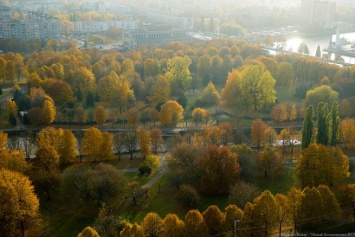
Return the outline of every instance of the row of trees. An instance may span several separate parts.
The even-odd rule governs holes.
[[[355,189],[354,185],[348,185],[343,200],[347,202],[343,207],[345,211],[342,214],[340,205],[333,192],[325,185],[321,185],[313,188],[308,187],[302,190],[293,188],[286,194],[278,194],[274,195],[268,191],[264,191],[251,202],[249,202],[242,208],[232,205],[227,206],[223,212],[215,205],[209,206],[205,211],[201,213],[197,210],[192,210],[188,211],[183,221],[174,214],[169,214],[162,219],[157,213],[148,213],[143,220],[141,224],[133,223],[135,224],[128,223],[120,233],[120,236],[153,236],[157,237],[164,236],[212,236],[220,234],[232,235],[233,233],[243,236],[268,236],[276,233],[281,237],[285,232],[294,234],[304,230],[314,230],[322,226],[336,224],[339,219],[352,217],[352,211],[351,204],[355,197]]]

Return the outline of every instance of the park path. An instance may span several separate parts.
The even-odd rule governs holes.
[[[165,155],[159,155],[160,161],[158,169],[158,173],[152,178],[149,181],[144,184],[144,186],[152,186],[156,183],[167,173],[168,169],[168,167],[166,161],[166,157],[167,153],[163,154]],[[138,174],[138,168],[129,168],[125,169],[117,169],[121,172],[126,173],[132,173],[137,172]]]

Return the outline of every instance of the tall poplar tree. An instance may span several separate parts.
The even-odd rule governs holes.
[[[339,106],[338,102],[334,102],[332,105],[330,113],[331,120],[330,129],[330,134],[329,145],[334,146],[336,146],[337,142],[339,138],[339,126],[340,122],[339,111]]]
[[[302,149],[303,149],[307,148],[310,144],[312,139],[313,134],[313,130],[314,126],[312,118],[313,116],[313,106],[311,105],[309,106],[308,106],[306,110],[304,119],[303,123],[302,136]]]
[[[326,103],[320,102],[317,107],[317,123],[316,121],[317,128],[317,134],[316,139],[317,143],[321,144],[326,145],[328,144],[329,134],[328,135],[329,129],[329,125],[327,115],[328,117],[328,104]]]

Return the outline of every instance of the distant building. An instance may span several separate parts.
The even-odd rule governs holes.
[[[157,45],[163,45],[173,41],[188,41],[192,38],[188,36],[186,31],[182,29],[174,28],[170,26],[166,25],[146,25],[137,30],[128,30],[124,32],[124,44],[131,49],[137,48],[140,46],[144,46],[156,44]]]
[[[32,11],[28,13],[28,19],[20,20],[15,20],[11,18],[12,13],[12,9],[4,4],[0,4],[0,39],[14,39],[23,40],[42,39],[46,40],[51,39],[60,39],[61,35],[61,28],[59,19],[53,17],[47,14]]]
[[[78,21],[72,22],[73,26],[73,33],[76,34],[81,34],[102,33],[106,33],[107,31],[111,26],[119,28],[123,30],[134,30],[138,29],[138,25],[139,25],[138,21],[134,20],[125,20],[123,21]]]
[[[300,18],[301,22],[300,23],[302,28],[311,28],[326,29],[330,29],[334,28],[336,3],[328,0],[302,0],[301,7]]]

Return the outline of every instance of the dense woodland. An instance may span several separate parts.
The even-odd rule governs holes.
[[[42,128],[37,134],[24,130],[21,142],[13,142],[6,133],[0,132],[0,178],[1,199],[10,205],[0,205],[0,213],[9,213],[0,217],[0,229],[6,230],[7,236],[29,236],[54,235],[55,227],[45,219],[51,219],[49,212],[61,200],[61,209],[65,204],[91,217],[90,222],[80,223],[81,233],[77,236],[217,236],[233,236],[235,229],[239,236],[266,236],[279,233],[307,232],[331,226],[353,224],[355,216],[355,184],[349,178],[352,170],[346,152],[354,146],[355,114],[355,67],[341,67],[323,62],[316,57],[294,54],[281,54],[274,57],[265,56],[259,46],[229,39],[221,39],[208,42],[170,43],[165,47],[152,46],[127,52],[103,51],[92,49],[79,50],[75,46],[61,51],[58,42],[49,41],[43,50],[25,55],[9,52],[0,56],[0,80],[14,85],[11,91],[13,98],[6,101],[2,114],[2,127],[13,127],[22,123],[29,128]],[[166,183],[147,186],[124,175],[114,165],[120,162],[138,160],[137,155],[141,161],[137,166],[140,178],[155,174],[161,165],[166,165],[169,169],[164,179]],[[166,217],[152,212],[142,217],[136,217],[149,206],[158,190],[168,188],[170,197],[185,214],[177,216],[173,210]],[[260,189],[257,184],[262,180],[268,183],[283,182],[283,174],[289,170],[295,178],[290,189],[278,194]],[[208,208],[202,209],[201,200],[207,197],[228,198],[228,205],[223,207],[209,204]],[[187,127],[187,132],[164,139],[164,128]],[[292,93],[292,101],[276,96],[281,91]],[[74,134],[70,128],[85,128],[82,135]],[[104,128],[121,128],[123,132],[110,133]],[[294,159],[298,163],[292,168]]]

